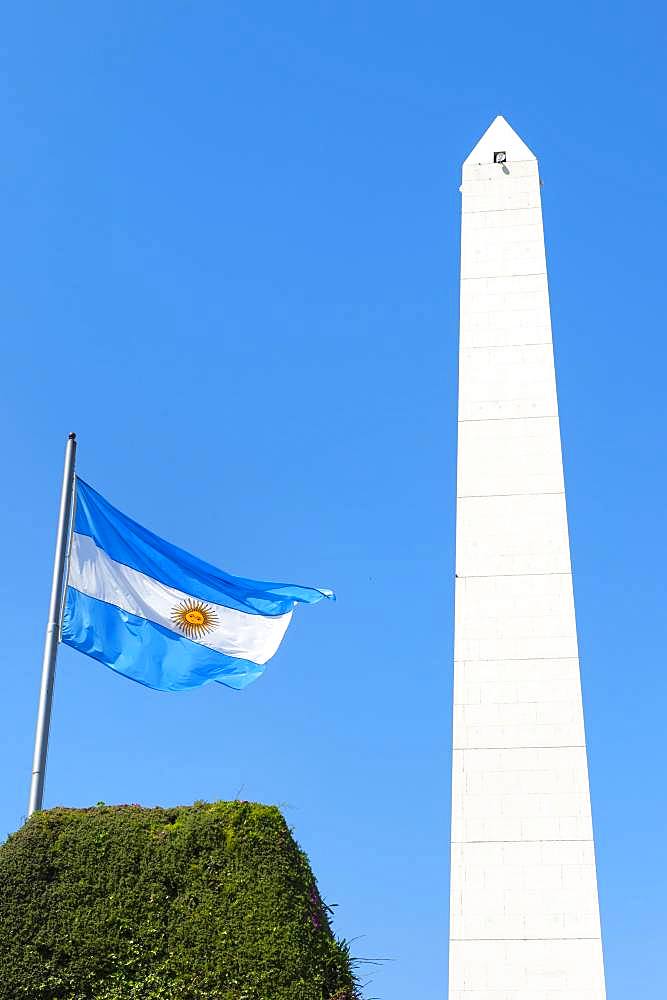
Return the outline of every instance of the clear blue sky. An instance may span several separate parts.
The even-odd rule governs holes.
[[[159,533],[234,573],[335,587],[339,601],[303,610],[264,678],[240,695],[216,686],[172,696],[143,689],[66,648],[59,659],[46,805],[127,802],[170,804],[236,796],[281,804],[336,911],[335,926],[361,956],[390,959],[374,971],[367,995],[388,1000],[445,1000],[446,976],[460,163],[495,115],[502,112],[540,157],[580,638],[609,999],[654,1000],[665,995],[665,644],[665,234],[664,8],[657,4],[370,2],[197,2],[108,0],[10,5],[4,11],[0,98],[0,310],[2,337],[0,412],[4,429],[1,604],[3,610],[0,835],[18,827],[25,813],[64,438],[72,428],[80,435],[80,473],[115,504]]]

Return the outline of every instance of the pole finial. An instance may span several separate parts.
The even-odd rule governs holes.
[[[76,433],[74,432],[70,432],[68,436],[68,439],[71,440],[76,440]]]

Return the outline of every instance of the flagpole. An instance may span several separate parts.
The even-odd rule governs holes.
[[[43,657],[41,686],[35,740],[32,775],[28,813],[28,817],[42,807],[56,661],[60,632],[66,560],[67,556],[74,489],[74,474],[76,450],[76,433],[70,433],[67,441],[60,504],[50,602]]]

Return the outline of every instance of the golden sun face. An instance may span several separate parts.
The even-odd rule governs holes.
[[[189,598],[172,609],[171,616],[174,625],[188,637],[192,639],[199,639],[216,627],[218,623],[218,617],[214,610],[204,602]]]

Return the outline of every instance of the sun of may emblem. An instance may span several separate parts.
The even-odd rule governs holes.
[[[203,602],[194,599],[188,598],[175,607],[171,613],[172,621],[185,635],[192,639],[199,639],[207,633],[213,630],[218,625],[218,617],[213,609]]]

